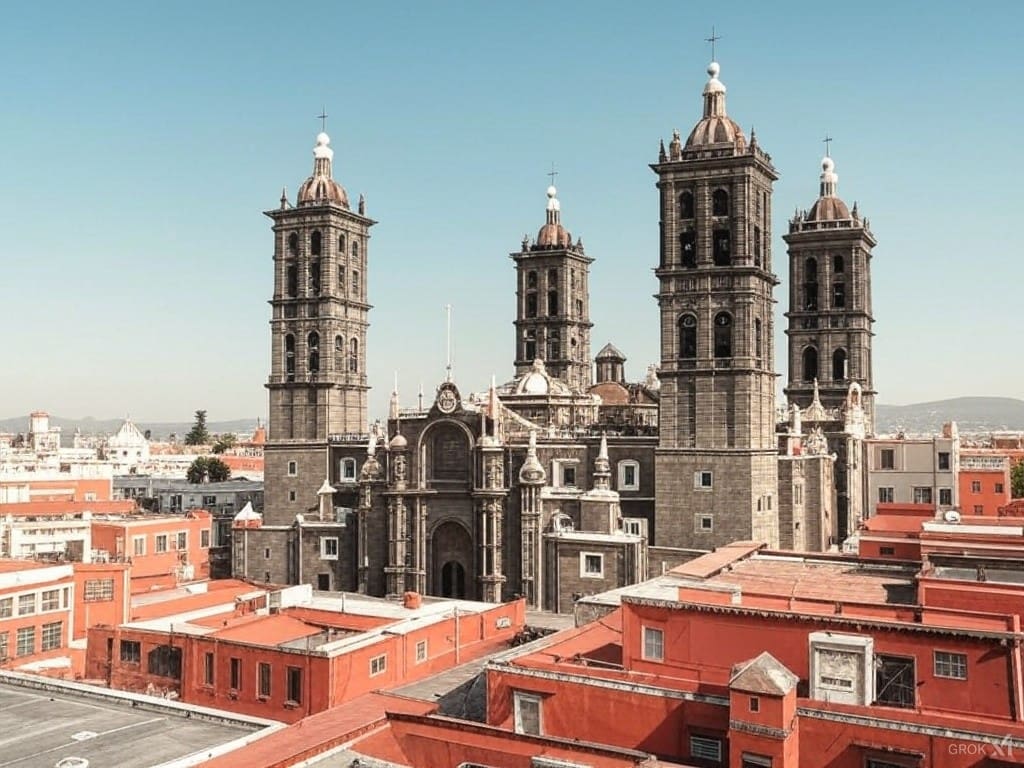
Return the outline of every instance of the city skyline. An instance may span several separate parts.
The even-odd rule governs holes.
[[[657,359],[657,198],[650,164],[676,127],[685,135],[699,117],[712,23],[721,37],[716,51],[732,117],[770,153],[782,177],[775,185],[772,254],[781,285],[776,294],[776,368],[785,380],[784,328],[788,267],[783,236],[793,209],[812,205],[828,134],[842,198],[870,219],[879,242],[873,263],[876,384],[883,404],[968,395],[1015,396],[1024,364],[1011,358],[1013,328],[972,309],[1012,303],[1024,268],[1008,258],[1007,226],[1023,161],[994,142],[1023,124],[1021,106],[1009,100],[1024,67],[1008,21],[1023,9],[1005,2],[984,19],[956,6],[940,17],[868,3],[864,14],[830,26],[810,4],[699,10],[656,3],[629,14],[613,4],[529,4],[515,11],[462,5],[322,9],[319,18],[239,17],[223,8],[69,7],[59,20],[52,8],[11,12],[0,58],[20,77],[11,86],[10,120],[0,129],[9,181],[1,193],[8,216],[8,312],[13,321],[0,380],[7,417],[39,408],[64,416],[131,414],[146,420],[184,420],[201,407],[216,421],[266,413],[273,236],[261,212],[275,207],[283,185],[292,197],[309,170],[324,103],[338,179],[354,202],[363,193],[375,226],[369,252],[370,329],[367,348],[371,419],[383,416],[396,370],[404,405],[413,405],[421,383],[428,403],[446,372],[445,304],[453,304],[455,380],[465,393],[513,377],[514,272],[508,254],[543,224],[547,176],[554,161],[564,224],[596,260],[591,268],[592,353],[611,341],[627,355],[627,376],[637,381]]]

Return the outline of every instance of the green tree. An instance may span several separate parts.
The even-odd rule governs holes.
[[[195,484],[210,482],[221,482],[229,479],[231,475],[231,470],[225,462],[215,457],[199,457],[193,461],[185,474],[189,482]]]
[[[237,441],[236,435],[232,433],[226,433],[215,436],[212,448],[212,452],[215,454],[221,454],[225,452],[236,445]]]
[[[1024,498],[1024,461],[1019,461],[1011,468],[1011,494],[1013,498]]]
[[[186,445],[205,445],[210,443],[210,434],[206,425],[206,410],[197,410],[195,413],[195,420],[193,426],[186,436],[184,441]]]

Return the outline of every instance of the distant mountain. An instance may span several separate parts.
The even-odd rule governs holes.
[[[76,428],[80,429],[83,435],[113,435],[123,423],[124,419],[98,419],[91,417],[74,419],[57,416],[50,416],[50,426],[59,426],[62,430],[62,443],[69,447]],[[193,421],[167,422],[133,421],[141,431],[150,430],[152,439],[162,441],[168,439],[169,435],[175,434],[180,442],[192,427]],[[256,428],[257,418],[241,419],[206,423],[209,433],[250,433]],[[27,415],[0,420],[0,433],[27,433],[29,429],[30,417]]]
[[[876,432],[882,434],[903,431],[909,434],[931,433],[938,432],[944,422],[955,421],[960,433],[987,433],[995,431],[1024,431],[1024,400],[1002,397],[962,397],[937,401],[899,406],[876,404]]]

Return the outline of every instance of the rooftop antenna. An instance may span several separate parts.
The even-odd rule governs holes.
[[[826,148],[826,157],[830,157],[830,143],[834,140],[826,133],[823,142]]]
[[[718,40],[722,39],[722,37],[716,35],[715,26],[713,25],[712,29],[712,33],[710,37],[705,39],[705,42],[709,42],[711,45],[711,60],[716,62],[715,49],[715,45]]]
[[[322,124],[322,132],[326,132],[326,119],[328,118],[325,105],[322,108],[321,114],[317,116],[317,119],[320,119]]]
[[[446,367],[446,382],[452,382],[452,370],[453,364],[452,355],[452,305],[447,303],[444,307],[446,314],[446,356],[447,360]]]

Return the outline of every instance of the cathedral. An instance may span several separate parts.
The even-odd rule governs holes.
[[[235,576],[277,583],[311,583],[315,588],[394,596],[407,592],[495,601],[521,595],[533,609],[566,611],[579,597],[639,581],[736,539],[764,541],[771,547],[827,551],[855,530],[863,511],[863,440],[872,430],[870,259],[875,242],[865,219],[839,199],[832,158],[824,159],[819,199],[791,220],[787,236],[791,298],[788,313],[788,408],[776,408],[771,190],[778,177],[769,154],[729,116],[718,63],[711,63],[704,88],[702,114],[685,140],[676,130],[653,164],[660,209],[660,253],[656,267],[661,359],[640,382],[626,381],[624,355],[610,342],[592,357],[589,282],[595,259],[564,225],[556,188],[548,187],[543,223],[510,254],[516,274],[512,380],[466,391],[449,376],[437,385],[432,402],[405,408],[395,385],[386,424],[368,423],[366,370],[371,226],[363,199],[353,209],[343,186],[333,178],[331,141],[325,132],[316,136],[313,169],[292,203],[285,192],[273,211],[274,264],[264,513],[236,521],[232,544]]]

